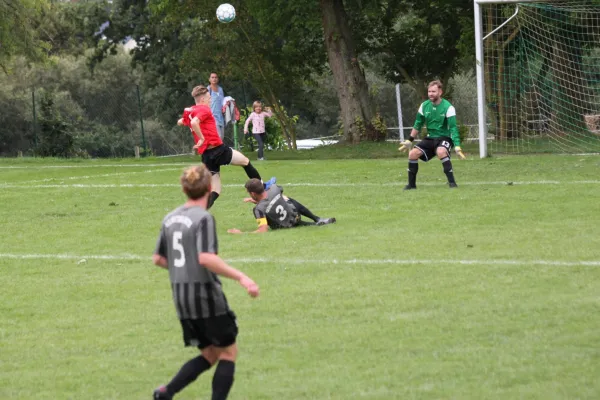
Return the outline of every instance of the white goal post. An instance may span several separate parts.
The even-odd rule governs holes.
[[[476,52],[476,67],[478,118],[480,159],[488,156],[487,143],[487,120],[485,98],[484,63],[483,46],[484,35],[483,37],[483,25],[481,7],[482,4],[498,4],[519,3],[532,2],[535,0],[474,0],[474,20],[475,30]],[[497,29],[501,27],[499,25]],[[488,35],[492,33],[491,31]]]

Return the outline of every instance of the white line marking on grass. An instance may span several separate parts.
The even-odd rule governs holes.
[[[179,166],[183,167],[188,166],[195,163],[193,162],[182,162],[180,163],[168,163],[146,164],[103,164],[81,165],[40,165],[38,166],[34,165],[12,166],[0,166],[0,169],[58,169],[81,168],[105,168],[114,167],[137,168],[153,167],[168,166]],[[197,163],[201,162],[199,159]]]
[[[302,264],[317,264],[332,265],[330,264],[389,265],[435,264],[440,265],[446,264],[473,265],[529,265],[552,266],[563,266],[567,267],[578,266],[600,266],[600,260],[582,261],[536,260],[497,259],[487,260],[477,260],[443,259],[439,260],[427,259],[327,259],[315,260],[311,259],[259,258],[232,258],[227,260],[228,262],[246,264],[252,263],[287,264],[301,265]],[[0,258],[13,259],[31,259],[100,260],[110,260],[119,261],[136,260],[151,261],[151,255],[143,256],[130,254],[114,255],[84,255],[62,254],[22,254],[0,253]]]
[[[45,188],[55,188],[59,189],[78,188],[82,189],[95,188],[145,188],[168,187],[179,187],[182,185],[176,184],[49,184],[27,185],[0,184],[0,188],[7,189],[25,189],[32,188],[30,189]],[[241,184],[239,185],[230,185],[233,186],[244,186]]]
[[[501,185],[548,185],[571,184],[600,184],[600,180],[591,180],[569,181],[564,182],[552,180],[542,180],[540,181],[485,181],[461,182],[458,186]],[[405,186],[407,182],[397,182],[375,183],[370,182],[362,183],[281,183],[277,182],[282,186],[304,186],[327,187],[343,187],[366,186]],[[420,186],[441,186],[446,185],[442,182],[428,182],[424,183],[419,183]]]
[[[122,176],[138,174],[153,173],[167,171],[179,171],[179,168],[166,168],[162,169],[156,169],[141,171],[125,172],[117,173],[113,173],[94,175],[74,176],[66,177],[44,178],[46,179],[23,181],[18,181],[18,184],[46,182],[85,179],[101,178],[106,177]]]
[[[75,259],[79,260],[83,259],[100,260],[151,260],[151,256],[144,257],[137,255],[124,254],[120,255],[84,255],[62,254],[12,254],[0,253],[0,258],[15,259]]]
[[[168,187],[180,187],[179,184],[159,184],[46,184],[32,185],[10,184],[0,184],[0,188],[9,189],[25,189],[48,188],[79,188],[83,189],[88,188],[145,188]],[[506,186],[511,185],[582,185],[586,184],[593,185],[600,184],[600,180],[559,181],[549,180],[543,180],[541,181],[489,181],[461,182],[458,186],[495,186],[502,185]],[[298,183],[277,183],[283,186],[294,187],[375,187],[393,187],[404,186],[406,182],[398,182],[376,183],[371,182],[359,183],[318,183],[300,182]],[[444,186],[444,183],[440,182],[435,183],[431,182],[429,183],[420,183],[421,186]],[[237,184],[226,184],[221,186],[236,188],[243,187],[243,183]]]

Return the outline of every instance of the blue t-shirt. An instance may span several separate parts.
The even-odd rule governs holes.
[[[215,119],[216,124],[220,126],[224,126],[224,117],[222,111],[222,105],[224,97],[224,93],[223,89],[219,85],[217,93],[212,90],[209,83],[207,87],[211,95],[211,110],[213,115]]]

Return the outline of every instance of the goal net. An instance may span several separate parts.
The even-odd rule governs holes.
[[[487,131],[481,137],[485,135],[489,152],[508,153],[552,152],[559,153],[587,153],[600,152],[600,0],[555,1],[492,4],[481,1],[479,5],[482,36],[483,84],[478,89],[483,92],[483,104],[487,118]]]

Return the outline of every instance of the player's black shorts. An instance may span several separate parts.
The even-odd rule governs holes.
[[[450,156],[451,152],[450,150],[454,147],[454,143],[450,137],[443,136],[434,138],[427,137],[422,140],[413,147],[420,149],[423,153],[420,157],[420,159],[426,162],[431,159],[436,157],[436,151],[438,147],[445,147],[448,151],[448,156]]]
[[[226,347],[235,344],[238,331],[235,314],[231,310],[229,313],[222,315],[209,318],[193,319],[184,319],[180,320],[182,328],[185,346],[195,346],[201,349],[211,345],[218,347]]]
[[[232,159],[233,154],[233,150],[229,147],[224,145],[220,145],[210,149],[206,149],[202,155],[202,161],[213,175],[220,172],[220,166],[229,165]]]
[[[293,200],[288,198],[286,202],[290,208],[289,214],[291,217],[290,219],[286,219],[286,225],[282,225],[278,219],[273,220],[273,219],[268,220],[269,228],[274,230],[281,229],[285,229],[292,228],[298,226],[301,222],[301,217],[296,208],[293,202]]]
[[[291,208],[293,214],[295,214],[294,218],[293,227],[294,227],[298,226],[301,222],[301,216],[298,212],[294,203],[296,201],[295,200],[288,198],[287,203]]]

